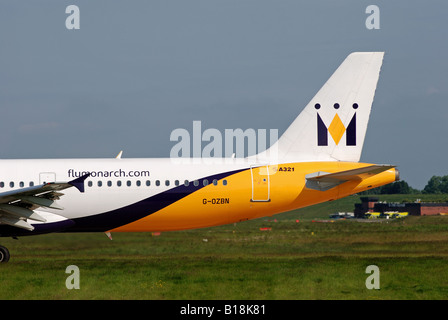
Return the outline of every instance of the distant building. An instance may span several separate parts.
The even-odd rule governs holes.
[[[420,216],[427,215],[436,215],[446,213],[448,213],[448,202],[438,203],[427,203],[423,202],[407,203],[393,203],[379,202],[379,199],[376,197],[361,197],[361,203],[355,204],[355,208],[354,213],[357,218],[364,218],[366,213],[371,213],[375,212],[383,215],[388,212],[406,212],[410,215]]]
[[[366,212],[375,212],[374,205],[379,201],[379,197],[361,197],[361,203],[356,203],[355,205],[354,214],[356,218],[363,218]]]

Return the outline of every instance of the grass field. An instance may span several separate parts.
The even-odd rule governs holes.
[[[326,219],[331,212],[350,210],[360,197],[351,197],[274,217],[212,228],[166,233],[154,237],[149,233],[114,234],[112,242],[103,234],[54,234],[16,239],[1,238],[0,243],[8,247],[12,256],[9,263],[0,265],[0,299],[204,299],[284,299],[288,300],[309,299],[448,299],[448,216],[410,217],[401,220],[376,222],[360,222],[349,220],[329,222],[313,222],[312,219]],[[380,271],[380,290],[367,290],[365,283],[367,278],[366,269],[368,265],[377,265]],[[77,265],[80,271],[80,289],[67,290],[65,281],[69,275],[65,271],[68,265]],[[272,228],[264,232],[259,228]]]

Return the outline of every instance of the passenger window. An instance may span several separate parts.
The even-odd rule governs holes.
[[[216,185],[218,184],[218,180],[216,179],[213,180],[213,185],[217,186]]]
[[[34,182],[32,181],[30,181],[29,184],[30,187],[34,186]]]
[[[4,182],[0,182],[0,188],[4,188],[5,185]]]
[[[132,184],[130,180],[127,181],[127,185],[129,188]]]
[[[156,186],[160,186],[160,181],[158,180],[156,180]]]
[[[181,185],[180,184],[179,180],[175,180],[175,185],[177,186]]]
[[[20,187],[24,187],[24,183],[22,180],[19,184]]]
[[[198,186],[199,185],[199,181],[198,180],[194,180],[193,184],[195,185],[193,186]]]
[[[141,181],[139,180],[136,181],[136,186],[140,187],[141,185]]]
[[[108,181],[107,184],[108,187],[111,187],[112,185],[112,181]]]
[[[187,180],[184,181],[184,186],[189,186],[189,181]]]
[[[166,186],[169,186],[170,185],[170,181],[168,180],[166,180],[165,183]]]
[[[150,186],[150,180],[147,180],[146,182],[146,186]]]
[[[100,179],[97,184],[99,186],[97,187],[102,187],[102,182]]]
[[[93,182],[92,181],[88,181],[88,186],[91,187],[93,186]]]
[[[14,186],[14,182],[10,182],[9,184],[12,189]]]
[[[226,186],[227,185],[227,181],[225,178],[223,181],[223,185]]]
[[[122,183],[121,180],[118,180],[117,182],[117,186],[120,187],[121,187]]]
[[[203,182],[203,186],[207,186],[209,183],[208,184],[208,179],[204,179]]]

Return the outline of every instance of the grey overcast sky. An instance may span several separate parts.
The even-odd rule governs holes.
[[[78,1],[31,1],[3,0],[0,4],[0,158],[68,158],[113,157],[122,149],[125,157],[168,157],[175,142],[170,142],[170,132],[178,127],[191,131],[193,120],[202,120],[202,128],[233,129],[239,128],[276,129],[281,134],[349,53],[356,51],[386,51],[361,160],[366,162],[396,164],[403,179],[416,188],[422,189],[432,175],[448,175],[448,4],[447,0],[431,1],[293,0],[192,0],[118,1],[114,0]],[[67,5],[77,5],[80,10],[80,30],[68,30],[65,25]],[[380,30],[366,29],[366,7],[373,4],[380,8]]]

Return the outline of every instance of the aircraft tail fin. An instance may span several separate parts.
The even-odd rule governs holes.
[[[342,161],[359,162],[374,96],[384,55],[384,52],[356,52],[349,55],[274,145],[264,152],[257,155],[258,159],[274,160],[275,157],[280,161]]]

